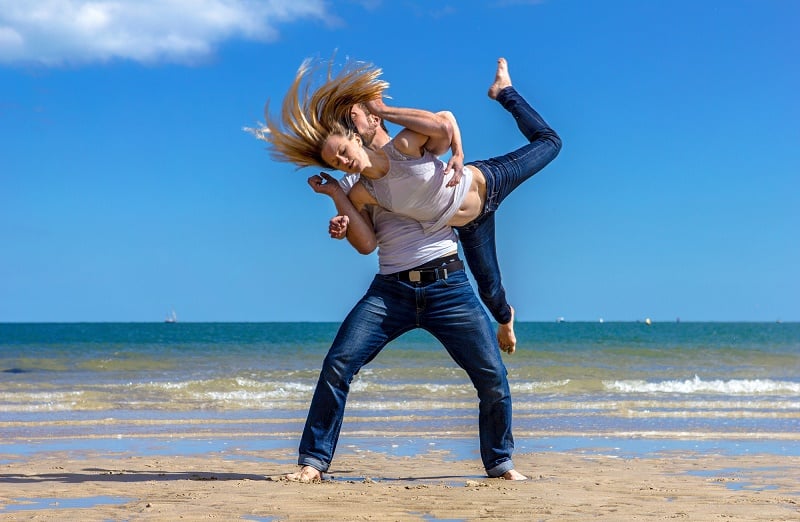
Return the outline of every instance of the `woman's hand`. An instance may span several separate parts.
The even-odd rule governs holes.
[[[327,195],[333,198],[337,191],[343,191],[337,180],[332,176],[324,172],[320,172],[320,174],[309,177],[307,182],[314,192]]]
[[[329,234],[331,238],[336,239],[343,239],[346,237],[347,229],[349,222],[349,217],[345,215],[339,215],[332,218],[329,222]]]
[[[453,174],[450,180],[446,183],[446,187],[453,187],[459,184],[462,177],[464,167],[463,156],[459,155],[453,155],[448,161],[445,170],[445,176],[452,170]]]

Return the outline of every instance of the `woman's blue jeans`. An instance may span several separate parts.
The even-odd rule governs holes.
[[[463,252],[478,287],[479,295],[496,321],[502,325],[511,321],[511,313],[503,285],[496,251],[494,214],[501,202],[516,188],[543,168],[555,158],[561,149],[561,139],[556,133],[513,87],[507,87],[500,92],[496,99],[515,119],[520,130],[529,141],[527,145],[507,154],[486,160],[467,163],[481,170],[486,180],[486,199],[482,213],[476,220],[457,229]]]
[[[406,283],[389,276],[377,275],[365,295],[354,307],[343,322],[324,361],[312,401],[299,448],[298,464],[311,466],[323,472],[328,470],[337,445],[351,381],[357,372],[377,355],[386,344],[404,333],[416,328],[427,330],[440,341],[457,364],[465,370],[477,392],[479,400],[478,419],[481,457],[487,474],[497,478],[513,468],[512,404],[507,376],[490,320],[473,291],[463,269],[449,274],[447,278],[430,283]]]

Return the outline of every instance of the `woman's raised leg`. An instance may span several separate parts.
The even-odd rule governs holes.
[[[499,325],[497,335],[501,348],[513,354],[516,342],[513,325],[514,321],[514,310],[506,300],[495,248],[494,213],[502,201],[521,184],[543,168],[556,157],[561,147],[561,140],[557,134],[514,88],[511,81],[506,60],[499,58],[494,80],[488,91],[488,96],[498,101],[515,118],[518,127],[530,143],[510,153],[487,160],[469,163],[482,172],[486,180],[486,198],[481,215],[474,221],[458,229],[465,257],[476,281],[481,298]]]

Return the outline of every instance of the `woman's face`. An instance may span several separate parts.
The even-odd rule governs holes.
[[[361,141],[358,135],[354,135],[349,138],[342,135],[335,134],[328,137],[324,143],[321,151],[321,155],[325,162],[335,169],[348,173],[361,173],[368,165],[368,159],[361,144]]]

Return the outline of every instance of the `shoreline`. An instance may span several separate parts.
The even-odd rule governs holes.
[[[274,439],[260,446],[245,444],[246,439],[222,440],[173,438],[170,444],[146,439],[155,445],[132,444],[124,452],[98,447],[96,439],[84,439],[81,447],[56,449],[62,440],[42,445],[31,443],[38,451],[10,456],[7,445],[0,445],[0,518],[48,520],[196,519],[297,520],[553,520],[659,520],[668,519],[756,521],[795,520],[800,516],[800,456],[769,454],[723,454],[704,448],[694,451],[686,446],[637,456],[607,454],[604,447],[564,448],[542,451],[516,451],[515,468],[532,478],[525,482],[513,482],[486,478],[477,456],[463,449],[478,443],[470,439],[423,440],[409,448],[395,438],[384,439],[343,437],[332,467],[322,484],[300,484],[281,480],[281,475],[296,470],[296,439]]]
[[[665,453],[678,452],[712,453],[726,456],[763,455],[800,458],[800,434],[720,433],[707,434],[683,433],[588,434],[540,432],[515,434],[515,453],[557,453],[592,454],[622,458],[654,459]],[[187,456],[234,448],[251,451],[296,451],[300,438],[300,433],[203,432],[191,434],[182,433],[142,434],[132,433],[112,435],[82,434],[54,436],[5,437],[0,443],[0,465],[9,461],[8,457],[32,457],[40,453],[72,452],[79,453],[91,451],[122,455],[156,456],[165,454]],[[342,432],[336,457],[351,451],[379,451],[391,456],[415,456],[433,449],[449,452],[457,460],[479,458],[478,433],[427,433],[394,431],[391,435],[386,433]]]

